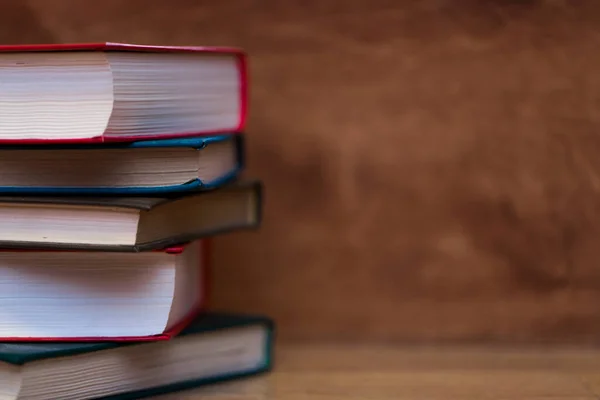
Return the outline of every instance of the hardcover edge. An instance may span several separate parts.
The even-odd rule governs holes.
[[[0,52],[42,52],[47,51],[51,52],[60,51],[135,51],[158,52],[192,52],[215,53],[238,54],[245,54],[244,50],[236,47],[220,46],[184,46],[162,45],[152,45],[138,44],[119,42],[82,42],[78,43],[15,44],[11,45],[6,44],[0,45]]]

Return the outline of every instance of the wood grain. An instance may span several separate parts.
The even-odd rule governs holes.
[[[270,375],[219,385],[166,397],[160,399],[256,400],[260,399],[295,400],[340,400],[344,399],[397,400],[588,400],[598,399],[600,394],[600,353],[598,349],[479,347],[452,347],[348,346],[316,344],[299,346],[288,345],[279,347],[276,358],[277,367]]]
[[[600,7],[597,1],[505,1],[481,0],[359,1],[278,1],[104,0],[29,0],[30,13],[4,12],[0,18],[10,19],[10,29],[2,29],[3,42],[48,41],[48,32],[56,42],[109,40],[141,43],[238,45],[246,48],[251,58],[251,115],[248,130],[248,174],[266,182],[265,221],[260,232],[229,235],[216,240],[213,298],[215,308],[266,312],[278,319],[281,339],[390,340],[479,340],[599,342],[600,334],[600,195],[600,78],[600,25]],[[4,1],[1,7],[21,9],[26,2]]]

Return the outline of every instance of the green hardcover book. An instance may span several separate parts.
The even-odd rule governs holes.
[[[0,400],[76,400],[95,399],[116,400],[137,399],[185,390],[208,384],[257,374],[269,371],[272,365],[274,323],[268,317],[219,313],[209,313],[197,318],[175,338],[167,341],[122,343],[108,342],[86,343],[21,342],[0,344]]]

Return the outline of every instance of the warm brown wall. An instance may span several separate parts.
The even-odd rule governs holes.
[[[417,339],[600,340],[600,35],[600,3],[591,0],[564,7],[567,1],[434,0],[408,1],[262,1],[48,0],[22,1],[0,0],[0,42],[124,41],[145,43],[239,45],[251,55],[252,98],[249,130],[249,174],[264,179],[267,190],[264,226],[260,232],[235,234],[216,240],[213,298],[215,306],[271,313],[278,320],[282,338]]]

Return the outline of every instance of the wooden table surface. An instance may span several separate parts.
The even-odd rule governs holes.
[[[512,347],[459,347],[315,345],[282,345],[277,348],[274,370],[268,375],[206,387],[200,390],[160,397],[161,400],[256,400],[260,399],[295,400],[470,400],[474,399],[499,400],[600,400],[600,348]]]

